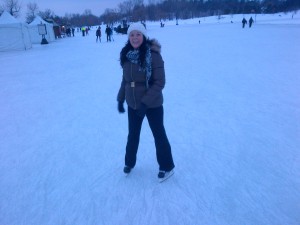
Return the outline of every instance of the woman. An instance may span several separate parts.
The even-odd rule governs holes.
[[[165,79],[164,62],[160,54],[161,46],[155,39],[151,40],[147,39],[147,33],[145,27],[140,23],[132,23],[127,32],[129,40],[120,52],[120,62],[123,69],[123,76],[117,99],[118,101],[118,112],[125,113],[124,104],[125,99],[128,106],[128,115],[129,131],[126,148],[124,173],[129,174],[136,163],[136,157],[138,149],[141,128],[144,117],[146,116],[155,140],[156,152],[157,159],[159,166],[159,170],[158,177],[161,182],[173,174],[174,164],[171,149],[165,130],[163,122],[163,99],[162,90],[165,84]]]
[[[101,43],[101,28],[99,25],[96,31],[96,42],[98,42],[98,39]]]

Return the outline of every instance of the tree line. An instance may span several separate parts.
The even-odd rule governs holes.
[[[66,14],[63,17],[57,16],[50,8],[40,12],[38,5],[35,3],[28,3],[26,7],[26,22],[30,23],[38,15],[45,19],[52,19],[57,23],[62,25],[79,27],[84,26],[94,26],[102,23],[109,24],[119,23],[122,21],[154,21],[186,19],[210,16],[217,16],[231,14],[243,14],[256,13],[254,14],[284,12],[297,11],[300,7],[300,0],[149,0],[146,5],[143,0],[126,0],[118,5],[118,7],[114,9],[106,9],[102,15],[95,16],[90,9],[86,9],[82,14]],[[22,8],[21,3],[17,0],[1,0],[4,2],[0,6],[0,13],[5,10],[15,17],[19,16]]]
[[[300,8],[300,0],[179,0],[149,1],[148,5],[144,5],[143,0],[136,0],[134,1],[125,1],[124,3],[120,4],[118,10],[107,9],[100,17],[101,21],[108,23],[119,21],[125,18],[130,21],[144,21],[148,20],[152,21],[196,18],[208,16],[234,14],[245,14],[254,13],[258,14],[263,13],[270,13],[294,11]]]

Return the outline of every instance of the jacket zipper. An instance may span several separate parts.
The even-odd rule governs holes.
[[[132,90],[134,102],[134,109],[136,109],[136,104],[135,91],[135,87],[132,87]],[[132,71],[132,62],[131,64],[131,74],[132,82],[134,82]]]

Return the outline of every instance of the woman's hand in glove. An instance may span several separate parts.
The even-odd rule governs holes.
[[[118,105],[118,109],[119,113],[124,113],[125,111],[123,103],[124,102],[120,102],[119,100]]]

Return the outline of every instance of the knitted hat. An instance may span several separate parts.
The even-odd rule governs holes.
[[[131,31],[132,32],[134,30],[141,32],[146,38],[148,38],[146,29],[144,25],[142,23],[136,22],[137,23],[132,23],[129,27],[127,32],[128,38]]]

